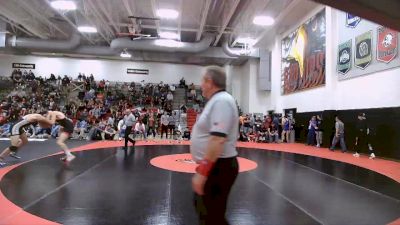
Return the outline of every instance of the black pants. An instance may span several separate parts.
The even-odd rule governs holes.
[[[128,136],[130,135],[132,130],[132,126],[127,126],[125,132],[125,137],[124,135],[125,141],[125,149],[128,145],[128,141],[132,143],[134,146],[135,144],[135,140],[132,139]]]
[[[168,140],[168,125],[163,125],[162,123],[161,128],[161,138],[163,138],[163,135],[165,131],[166,137]]]
[[[148,129],[147,134],[148,137],[152,132],[154,138],[156,135],[156,131],[154,127],[150,127],[149,125]]]
[[[205,184],[204,191],[204,195],[202,196],[194,194],[194,204],[197,213],[199,217],[199,225],[209,225],[213,224],[224,225],[228,224],[225,218],[225,215],[228,197],[230,191],[238,174],[239,167],[238,166],[238,162],[236,156],[231,158],[219,158],[216,163],[209,176]]]
[[[363,149],[368,149],[369,153],[369,154],[374,153],[374,151],[372,145],[371,145],[367,134],[362,132],[357,132],[356,136],[356,140],[354,148],[354,150],[358,153],[362,152]]]

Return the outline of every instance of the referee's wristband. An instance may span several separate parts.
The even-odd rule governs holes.
[[[208,177],[211,172],[212,169],[215,163],[212,162],[206,159],[204,159],[200,161],[198,166],[197,166],[195,171],[201,175]]]

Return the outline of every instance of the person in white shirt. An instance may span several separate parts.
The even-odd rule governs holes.
[[[168,139],[168,133],[169,117],[167,113],[168,112],[164,112],[164,113],[161,117],[161,138],[163,138],[163,137],[164,131],[166,135],[166,139]]]
[[[121,141],[125,134],[126,125],[125,127],[124,122],[124,120],[122,119],[120,119],[117,126],[118,130],[118,132],[119,140]]]
[[[139,120],[136,124],[135,126],[135,130],[136,134],[141,134],[144,139],[147,140],[147,134],[145,126],[143,122],[141,121],[143,120]]]
[[[203,76],[201,85],[202,93],[208,100],[203,111],[199,116],[192,130],[191,145],[190,150],[193,158],[198,164],[195,175],[192,178],[192,188],[195,193],[194,200],[194,205],[199,218],[199,224],[228,224],[225,217],[229,193],[236,179],[239,170],[236,146],[238,134],[237,124],[239,120],[238,110],[236,106],[235,100],[229,93],[225,91],[226,85],[226,74],[222,67],[207,67]]]

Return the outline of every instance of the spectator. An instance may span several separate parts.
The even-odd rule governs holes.
[[[142,139],[147,140],[147,134],[145,126],[141,120],[140,120],[136,123],[135,127],[135,131],[136,135],[142,135]]]
[[[105,140],[114,140],[114,138],[117,132],[115,130],[110,124],[107,124],[103,132],[102,133],[102,139]]]
[[[271,143],[273,142],[278,143],[279,138],[278,131],[278,127],[274,124],[276,123],[271,123],[271,125],[268,130],[269,136],[269,142]]]
[[[317,127],[317,125],[316,116],[312,116],[312,117],[309,122],[308,129],[307,141],[307,145],[314,145],[315,143],[315,131]]]
[[[342,152],[346,152],[347,150],[346,145],[344,139],[344,124],[337,115],[335,118],[335,135],[332,141],[332,144],[330,148],[331,151],[334,151],[336,145],[339,140],[341,146]]]
[[[316,122],[316,127],[315,131],[316,135],[317,147],[320,147],[322,145],[323,135],[322,119],[320,115],[317,115]]]
[[[359,157],[359,151],[360,153],[363,148],[368,148],[370,155],[369,159],[373,159],[376,157],[374,153],[374,150],[370,142],[370,129],[367,123],[365,113],[360,113],[358,116],[356,127],[356,134],[354,150],[355,148],[355,154],[352,155],[355,157]]]

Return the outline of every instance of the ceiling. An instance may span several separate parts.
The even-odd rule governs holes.
[[[6,29],[9,34],[19,37],[34,38],[45,40],[67,40],[71,38],[71,34],[76,32],[77,26],[84,25],[96,26],[98,32],[94,34],[81,33],[80,45],[89,46],[99,46],[108,47],[113,40],[128,34],[134,28],[136,33],[148,34],[155,38],[161,31],[171,31],[179,33],[180,41],[191,43],[200,41],[206,32],[211,32],[215,34],[215,39],[211,42],[210,47],[221,47],[224,41],[229,41],[231,47],[242,45],[235,40],[240,37],[249,37],[255,39],[259,42],[271,33],[267,32],[279,26],[279,21],[288,16],[292,15],[296,7],[304,3],[316,5],[316,3],[303,0],[74,0],[77,5],[77,11],[62,12],[54,9],[50,6],[51,0],[2,0],[0,8],[0,21],[6,22]],[[243,60],[237,60],[231,57],[212,58],[204,56],[195,56],[188,54],[182,54],[180,59],[172,59],[171,54],[158,55],[140,51],[142,61],[164,61],[173,60],[191,64],[208,64],[214,60],[219,64],[232,63],[243,63]],[[162,19],[158,20],[136,19],[131,19],[127,16],[146,17],[152,18],[156,17],[156,10],[161,8],[174,9],[179,12],[178,18],[171,20]],[[255,15],[268,15],[278,20],[274,26],[266,27],[254,25],[252,21]],[[28,48],[19,53],[31,53]],[[78,57],[72,54],[63,56]],[[142,55],[148,55],[147,59]],[[130,60],[140,60],[136,58]]]

